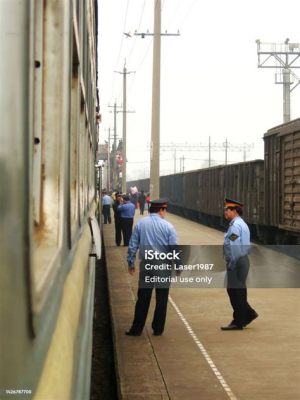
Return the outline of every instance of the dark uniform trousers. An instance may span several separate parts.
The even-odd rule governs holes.
[[[102,211],[104,218],[104,224],[107,224],[107,222],[111,223],[111,222],[110,205],[103,205]]]
[[[168,299],[170,284],[169,282],[165,283],[146,283],[146,277],[155,277],[153,278],[161,277],[168,278],[172,275],[170,271],[148,271],[144,269],[145,261],[140,261],[139,282],[139,287],[137,295],[137,302],[136,302],[134,318],[131,330],[139,333],[143,331],[148,312],[153,290],[155,287],[156,297],[156,304],[152,322],[152,328],[155,334],[159,334],[163,333],[165,325],[167,310]]]
[[[121,226],[123,237],[124,242],[124,246],[128,246],[132,233],[133,222],[133,218],[121,218]]]
[[[145,206],[145,202],[140,202],[140,214],[143,215],[144,213]]]
[[[137,293],[138,298],[136,303],[133,323],[131,329],[136,332],[140,332],[143,330],[147,316],[151,299],[152,293],[153,288],[139,288]],[[169,288],[155,288],[156,294],[156,305],[153,318],[152,324],[152,328],[155,333],[161,334],[164,330],[165,323],[166,319]]]
[[[120,246],[122,239],[121,219],[119,217],[115,217],[115,241],[117,246]]]
[[[255,312],[252,308],[247,301],[247,292],[246,281],[249,269],[249,260],[248,256],[243,256],[237,260],[235,270],[227,270],[227,290],[233,310],[233,323],[239,326],[243,326],[246,325],[247,321],[252,318],[255,314]]]
[[[121,204],[117,202],[116,201],[113,205],[114,216],[115,230],[115,242],[117,246],[120,246],[122,239],[121,223],[121,219],[120,215],[118,211],[118,206]]]

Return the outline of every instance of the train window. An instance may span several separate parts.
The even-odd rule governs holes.
[[[78,183],[78,148],[80,116],[80,94],[79,71],[79,56],[75,38],[75,34],[73,34],[73,46],[72,53],[73,51],[72,64],[71,101],[71,126],[70,171],[70,210],[71,232],[71,244],[78,227],[78,190],[79,192]]]
[[[88,194],[88,199],[89,209],[90,207],[92,202],[95,194],[94,183],[93,181],[94,177],[94,167],[92,163],[90,163],[89,166],[89,180],[88,189],[89,187]],[[90,141],[89,148],[89,159],[93,159],[93,151],[92,144]]]
[[[34,83],[33,106],[34,113],[33,118],[34,141],[33,142],[33,175],[32,179],[33,185],[33,217],[35,226],[38,226],[40,222],[40,206],[41,176],[42,165],[41,160],[42,136],[42,93],[43,71],[43,9],[42,2],[37,1],[35,5],[35,30],[34,53],[35,62],[34,65],[35,69],[34,74]]]
[[[67,149],[62,149],[63,143],[63,126],[66,122],[62,100],[62,93],[64,89],[63,61],[62,57],[64,44],[61,39],[64,26],[62,7],[61,2],[51,4],[47,2],[35,1],[35,57],[34,104],[34,117],[33,134],[36,141],[33,159],[33,171],[32,175],[33,187],[32,195],[34,228],[33,235],[33,265],[32,272],[34,313],[39,312],[50,288],[51,283],[59,265],[59,252],[61,245],[60,240],[62,231],[60,213],[62,201],[60,187],[62,179],[61,173],[63,162],[62,158]]]
[[[79,27],[79,25],[80,21],[79,23],[80,13],[80,0],[76,0],[76,10],[77,24],[78,29]],[[79,33],[79,29],[78,30]]]
[[[80,222],[82,222],[84,218],[84,210],[85,206],[84,201],[85,183],[84,178],[85,174],[84,173],[85,164],[86,132],[86,122],[85,105],[83,95],[81,95],[81,101],[80,124],[80,135],[79,139],[80,143],[79,149],[80,147],[79,166],[79,189],[80,187],[79,193],[80,215]]]

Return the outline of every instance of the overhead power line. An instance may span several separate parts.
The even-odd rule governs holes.
[[[124,37],[123,33],[122,35],[119,50],[115,68],[116,70],[118,67],[118,66],[121,54],[123,43]],[[127,0],[127,4],[126,7],[124,20],[123,27],[123,32],[124,32],[126,28],[126,24],[128,12],[130,1],[131,0]],[[114,93],[115,77],[115,73],[113,76],[112,89],[111,94],[113,97]]]

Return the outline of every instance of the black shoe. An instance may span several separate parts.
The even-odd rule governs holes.
[[[259,316],[255,311],[254,312],[251,317],[248,318],[244,326],[248,325],[249,324],[255,319]]]
[[[162,332],[161,332],[153,331],[153,335],[156,336],[160,336],[164,333]]]
[[[130,329],[130,330],[125,332],[126,335],[131,336],[140,336],[142,332],[141,331],[137,331]]]
[[[233,330],[243,330],[243,327],[235,324],[230,323],[232,324],[230,324],[226,326],[222,326],[221,329],[222,330],[226,331]]]

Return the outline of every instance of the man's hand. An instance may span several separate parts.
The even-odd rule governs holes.
[[[128,270],[129,274],[133,276],[135,272],[135,268],[134,267],[132,268],[133,267],[128,267]]]

